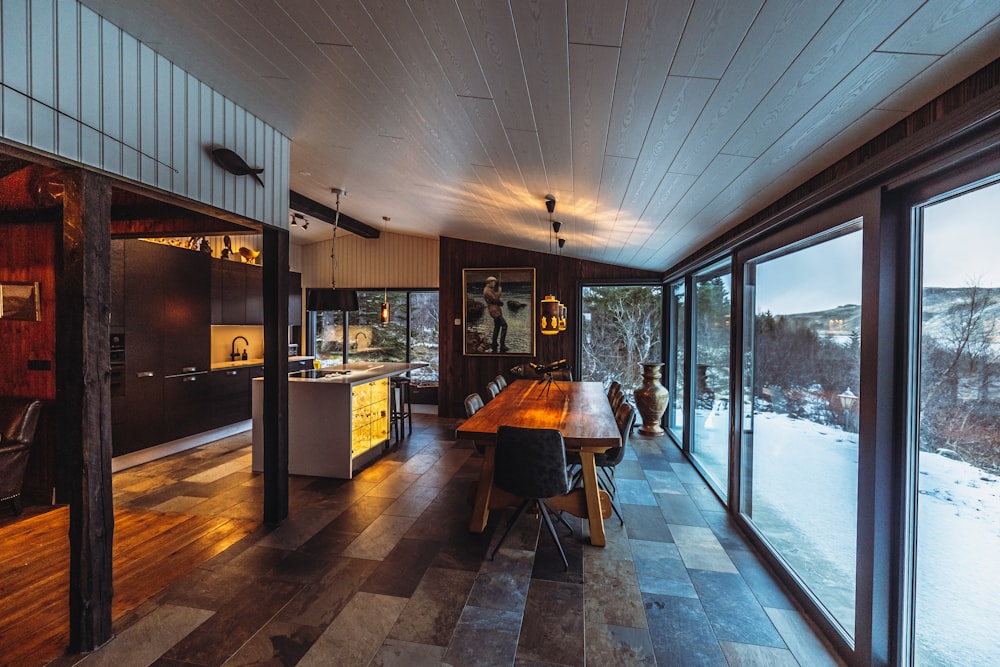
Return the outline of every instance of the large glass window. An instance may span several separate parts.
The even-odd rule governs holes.
[[[915,587],[914,600],[914,662],[919,665],[993,665],[1000,654],[1000,559],[1000,287],[1000,264],[996,258],[1000,242],[1000,184],[994,184],[916,208],[916,217],[921,236],[919,387],[919,436],[917,446]]]
[[[426,362],[429,366],[411,371],[410,377],[418,382],[436,382],[438,378],[438,329],[439,300],[437,291],[371,290],[358,290],[359,311],[346,313],[346,347],[345,351],[345,313],[333,311],[315,313],[316,325],[315,355],[324,365],[355,361]],[[381,321],[381,305],[384,298],[389,303],[390,321],[384,325]]]
[[[684,398],[685,348],[687,341],[687,323],[685,315],[685,284],[683,280],[673,283],[670,287],[669,311],[670,315],[670,360],[669,373],[670,383],[669,387],[670,393],[667,420],[667,427],[679,441],[681,441],[684,423]]]
[[[862,231],[856,222],[836,231],[746,262],[745,270],[744,398],[743,420],[741,508],[779,556],[848,635],[853,637],[855,620],[858,466],[858,397],[860,381]]]
[[[662,320],[662,285],[604,285],[600,286],[584,286],[582,290],[582,334],[581,379],[587,381],[600,381],[606,384],[618,379],[629,398],[642,382],[641,362],[649,360],[661,361],[663,352],[661,340]]]
[[[731,280],[728,261],[695,277],[693,312],[695,328],[693,341],[695,370],[693,401],[695,420],[691,428],[691,454],[711,479],[720,493],[726,495],[728,472],[730,358]]]

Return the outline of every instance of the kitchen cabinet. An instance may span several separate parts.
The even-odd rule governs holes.
[[[210,402],[211,392],[208,371],[164,377],[163,386],[163,429],[158,438],[158,442],[165,442],[197,433],[210,429],[212,406]]]
[[[204,253],[161,245],[163,258],[161,265],[161,294],[163,350],[163,372],[165,376],[205,371],[210,368],[211,328],[210,298],[205,289],[211,278],[211,257]]]
[[[258,365],[218,369],[212,371],[209,375],[211,407],[211,416],[209,428],[216,428],[251,419],[251,379],[263,375],[263,367]]]
[[[288,326],[302,326],[302,298],[301,273],[295,272],[289,272],[289,279]]]
[[[124,416],[112,414],[112,422],[119,421],[119,428],[113,436],[113,454],[118,455],[136,450],[161,442],[163,389],[162,355],[164,342],[163,333],[162,283],[160,277],[164,255],[156,244],[135,240],[124,242],[124,292],[123,309],[125,340],[123,376],[124,401],[118,403],[124,407]]]
[[[263,324],[262,267],[229,260],[214,260],[211,272],[211,323],[218,325],[236,325]]]

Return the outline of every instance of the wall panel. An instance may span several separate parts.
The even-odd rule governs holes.
[[[230,100],[196,80],[162,56],[74,0],[3,0],[0,4],[0,102],[0,140],[20,145],[197,201],[243,217],[287,229],[289,139]],[[252,167],[263,167],[264,188],[251,178],[229,174],[213,163],[211,148],[224,145],[242,155]]]

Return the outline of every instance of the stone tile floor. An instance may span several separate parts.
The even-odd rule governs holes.
[[[52,664],[176,667],[198,665],[406,665],[515,665],[521,667],[567,665],[806,665],[810,667],[841,664],[742,538],[710,490],[674,446],[665,440],[632,435],[626,461],[617,470],[617,487],[626,526],[613,517],[606,522],[609,543],[604,549],[589,545],[586,522],[568,516],[574,535],[558,527],[570,566],[567,572],[537,517],[522,519],[492,562],[487,552],[508,512],[494,513],[484,534],[468,533],[468,487],[477,479],[481,461],[470,444],[454,440],[456,421],[416,413],[413,434],[350,481],[291,477],[289,518],[274,530],[262,526],[232,547],[178,580],[116,624],[116,638],[90,656],[65,656]],[[115,505],[154,511],[260,518],[262,477],[250,471],[249,432],[114,475]]]

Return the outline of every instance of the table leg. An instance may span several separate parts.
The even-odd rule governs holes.
[[[600,491],[597,478],[594,452],[580,451],[580,456],[587,506],[591,543],[596,546],[605,546],[606,542],[601,504]]]
[[[470,532],[482,533],[485,529],[489,516],[489,506],[493,483],[495,455],[495,447],[487,445],[484,452],[484,458],[469,528]]]

